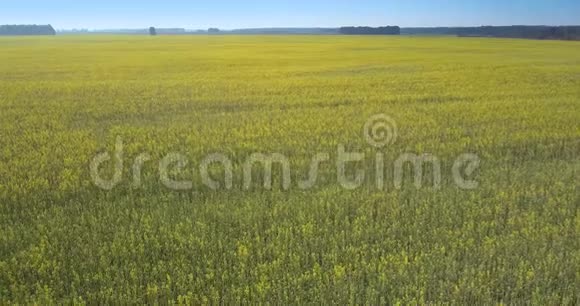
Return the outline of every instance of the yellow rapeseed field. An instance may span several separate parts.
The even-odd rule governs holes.
[[[0,304],[264,304],[408,304],[455,303],[569,305],[580,303],[580,199],[579,191],[580,149],[580,42],[436,37],[260,36],[94,36],[0,38]],[[441,164],[441,182],[428,177],[435,172],[425,165],[425,183],[419,187],[409,174],[397,185],[395,160],[403,154],[433,155]],[[288,157],[292,180],[285,186],[284,167],[274,165],[272,188],[261,188],[266,175],[254,168],[252,185],[244,174],[247,158],[257,153]],[[365,135],[365,124],[377,114],[390,119],[392,139],[385,145],[373,145]],[[364,171],[364,179],[351,189],[338,182],[336,160],[342,150],[363,154],[366,159],[343,168],[351,180]],[[477,185],[460,189],[452,173],[457,158],[468,153],[480,160],[467,177]],[[228,159],[232,177],[227,185],[227,168],[215,163],[206,169],[219,186],[209,187],[200,168],[207,156],[217,153]],[[320,165],[318,180],[308,189],[298,183],[307,179],[313,158],[323,152],[330,160]],[[94,180],[96,176],[110,180],[115,175],[115,163],[123,171],[108,189]],[[177,188],[168,187],[167,178],[188,183]],[[166,174],[159,165],[165,161],[172,165]],[[378,170],[377,156],[381,156],[385,171]],[[375,184],[384,175],[384,184]]]

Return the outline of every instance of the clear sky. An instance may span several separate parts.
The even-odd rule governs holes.
[[[511,25],[580,25],[580,0],[276,0],[153,0],[0,0],[0,24],[51,24],[58,29],[83,28],[93,29],[114,28],[142,28],[150,26],[165,27],[182,27],[190,29],[204,29],[210,27],[218,27],[224,29],[263,27],[332,27],[350,25],[448,26]]]

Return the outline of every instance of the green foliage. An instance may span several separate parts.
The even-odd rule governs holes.
[[[166,37],[80,36],[47,38],[0,38],[0,304],[43,304],[440,304],[512,304],[571,305],[580,303],[580,227],[578,177],[580,142],[580,44],[573,42],[440,38],[308,36],[224,36]],[[313,190],[269,191],[261,190],[243,191],[239,183],[230,191],[213,191],[200,187],[198,174],[189,174],[196,182],[195,192],[173,192],[160,185],[155,162],[145,164],[142,188],[132,188],[128,165],[123,183],[111,192],[101,191],[90,182],[89,162],[97,153],[114,150],[116,136],[123,136],[127,164],[146,151],[154,161],[173,151],[189,157],[192,169],[208,153],[220,152],[232,157],[237,177],[244,159],[253,152],[280,152],[290,156],[292,165],[306,175],[311,157],[318,152],[335,152],[338,143],[372,153],[361,132],[367,118],[382,112],[394,117],[399,127],[398,142],[381,150],[390,157],[409,152],[428,152],[439,156],[446,168],[459,153],[472,152],[482,157],[478,190],[460,191],[447,176],[441,190],[417,189],[411,184],[381,191],[368,187],[348,192],[330,180],[331,166],[323,169],[329,175]]]
[[[580,40],[580,26],[482,26],[480,27],[443,27],[421,28],[403,28],[401,32],[406,35],[453,35],[463,37],[493,37],[514,38],[537,39]]]
[[[9,36],[32,35],[56,35],[56,31],[54,29],[51,25],[0,25],[0,36]]]
[[[375,28],[371,27],[342,27],[338,30],[340,34],[353,35],[400,35],[401,31],[400,27],[396,26],[386,26],[380,27]]]

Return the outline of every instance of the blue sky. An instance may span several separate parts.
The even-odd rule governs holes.
[[[580,0],[379,0],[238,0],[206,0],[202,1],[186,0],[160,0],[156,1],[118,0],[3,0],[0,4],[0,24],[51,24],[57,29],[82,28],[142,28],[150,26],[165,27],[183,27],[191,29],[214,27],[225,29],[261,27],[330,27],[350,25],[449,26],[509,25],[514,24],[539,25],[580,25]]]

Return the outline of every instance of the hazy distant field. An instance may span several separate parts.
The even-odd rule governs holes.
[[[580,197],[579,193],[580,147],[580,42],[486,39],[312,36],[187,36],[179,37],[73,36],[42,38],[0,38],[0,303],[178,303],[190,304],[323,303],[529,303],[549,305],[580,304]],[[442,180],[438,189],[427,166],[424,185],[417,188],[410,174],[398,188],[393,170],[396,157],[409,153],[434,155],[441,162]],[[275,167],[272,191],[261,186],[264,177],[256,166],[251,187],[244,188],[244,164],[253,153],[286,155],[292,168],[291,185],[283,189],[282,167]],[[351,190],[337,182],[336,157],[338,148],[366,154],[365,161],[347,166],[349,176],[365,169],[365,181]],[[92,161],[108,151],[112,160],[103,164],[100,177],[112,178],[116,143],[122,143],[123,175],[112,191],[97,187],[90,171]],[[373,147],[365,137],[365,124],[378,113],[393,119],[392,139],[385,147]],[[223,167],[213,164],[209,171],[221,187],[214,191],[204,183],[199,164],[212,152],[229,158],[233,171],[232,188],[226,188]],[[480,158],[479,167],[468,177],[478,185],[468,190],[459,188],[450,173],[458,156],[469,153]],[[175,164],[166,176],[191,182],[179,191],[161,182],[159,164],[170,153],[190,161],[180,172]],[[330,161],[321,165],[319,179],[310,189],[299,188],[298,182],[307,178],[313,156],[328,152]],[[384,188],[377,188],[376,153],[384,154]],[[148,157],[141,171],[139,188],[135,186],[133,166],[137,157]]]

